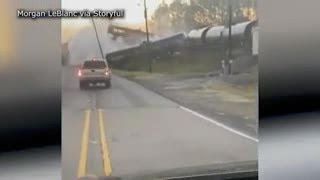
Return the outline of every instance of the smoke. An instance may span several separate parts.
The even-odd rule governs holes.
[[[68,47],[70,55],[69,61],[70,65],[76,65],[80,64],[85,60],[90,59],[94,57],[101,58],[101,52],[98,43],[93,25],[90,25],[83,28],[73,37],[69,43]],[[96,25],[98,34],[102,48],[104,56],[108,53],[128,47],[129,45],[124,42],[122,38],[118,38],[114,40],[112,35],[107,33],[109,25],[110,25],[108,21],[99,20],[95,20]]]

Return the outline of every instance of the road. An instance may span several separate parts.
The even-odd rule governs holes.
[[[63,165],[62,176],[64,180],[74,179],[86,175],[98,175],[129,176],[137,174],[149,174],[177,168],[200,166],[217,163],[228,162],[237,162],[253,160],[257,160],[257,140],[221,124],[217,123],[212,119],[200,115],[150,91],[135,83],[114,75],[111,89],[94,88],[86,90],[80,90],[76,76],[76,69],[64,66],[62,78],[62,131],[63,135],[62,146],[62,161]]]

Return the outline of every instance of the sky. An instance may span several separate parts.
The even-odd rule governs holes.
[[[99,56],[100,52],[97,43],[92,25],[91,19],[77,19],[62,19],[62,43],[69,42],[68,46],[70,53],[70,64],[78,64],[81,60],[89,58],[95,56]],[[62,0],[62,8],[70,10],[81,10],[85,9],[87,10],[102,9],[106,10],[119,9],[125,9],[125,18],[116,21],[121,24],[135,29],[139,28],[143,29],[145,20],[144,17],[144,7],[143,0]],[[104,53],[110,52],[118,49],[125,48],[126,44],[121,41],[121,39],[114,40],[105,32],[108,25],[108,21],[100,20],[95,20],[99,36]],[[147,0],[147,4],[149,16],[150,17],[161,3],[164,0]],[[173,0],[165,0],[166,3],[170,4]]]
[[[114,20],[121,24],[125,25],[134,29],[144,29],[144,9],[143,0],[62,0],[62,8],[68,10],[85,10],[83,9],[89,10],[100,9],[104,10],[121,9],[125,9],[125,18]],[[91,20],[86,18],[70,19],[62,19],[62,42],[68,41],[76,33],[85,26],[91,25]],[[147,2],[148,13],[150,17],[159,5],[163,2],[170,4],[173,0],[146,0]]]
[[[131,24],[142,24],[144,21],[144,11],[143,0],[62,0],[62,8],[64,9],[77,10],[90,9],[88,10],[99,9],[104,9],[108,10],[115,9],[125,9],[125,11],[126,17],[123,19],[119,21]],[[162,0],[147,0],[148,13],[151,15],[162,1]],[[81,25],[86,23],[87,20],[81,19],[73,20],[67,19],[63,19],[65,25],[70,24],[74,25],[77,24]],[[166,3],[170,3],[174,0],[164,0]]]

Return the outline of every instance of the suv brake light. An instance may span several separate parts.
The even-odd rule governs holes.
[[[82,71],[80,70],[79,69],[78,74],[79,77],[82,76]]]
[[[105,75],[108,76],[109,74],[110,73],[108,68],[106,69],[105,70]]]

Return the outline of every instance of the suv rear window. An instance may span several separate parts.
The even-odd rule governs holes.
[[[83,68],[86,69],[103,69],[107,67],[105,62],[103,61],[85,61],[83,65]]]

